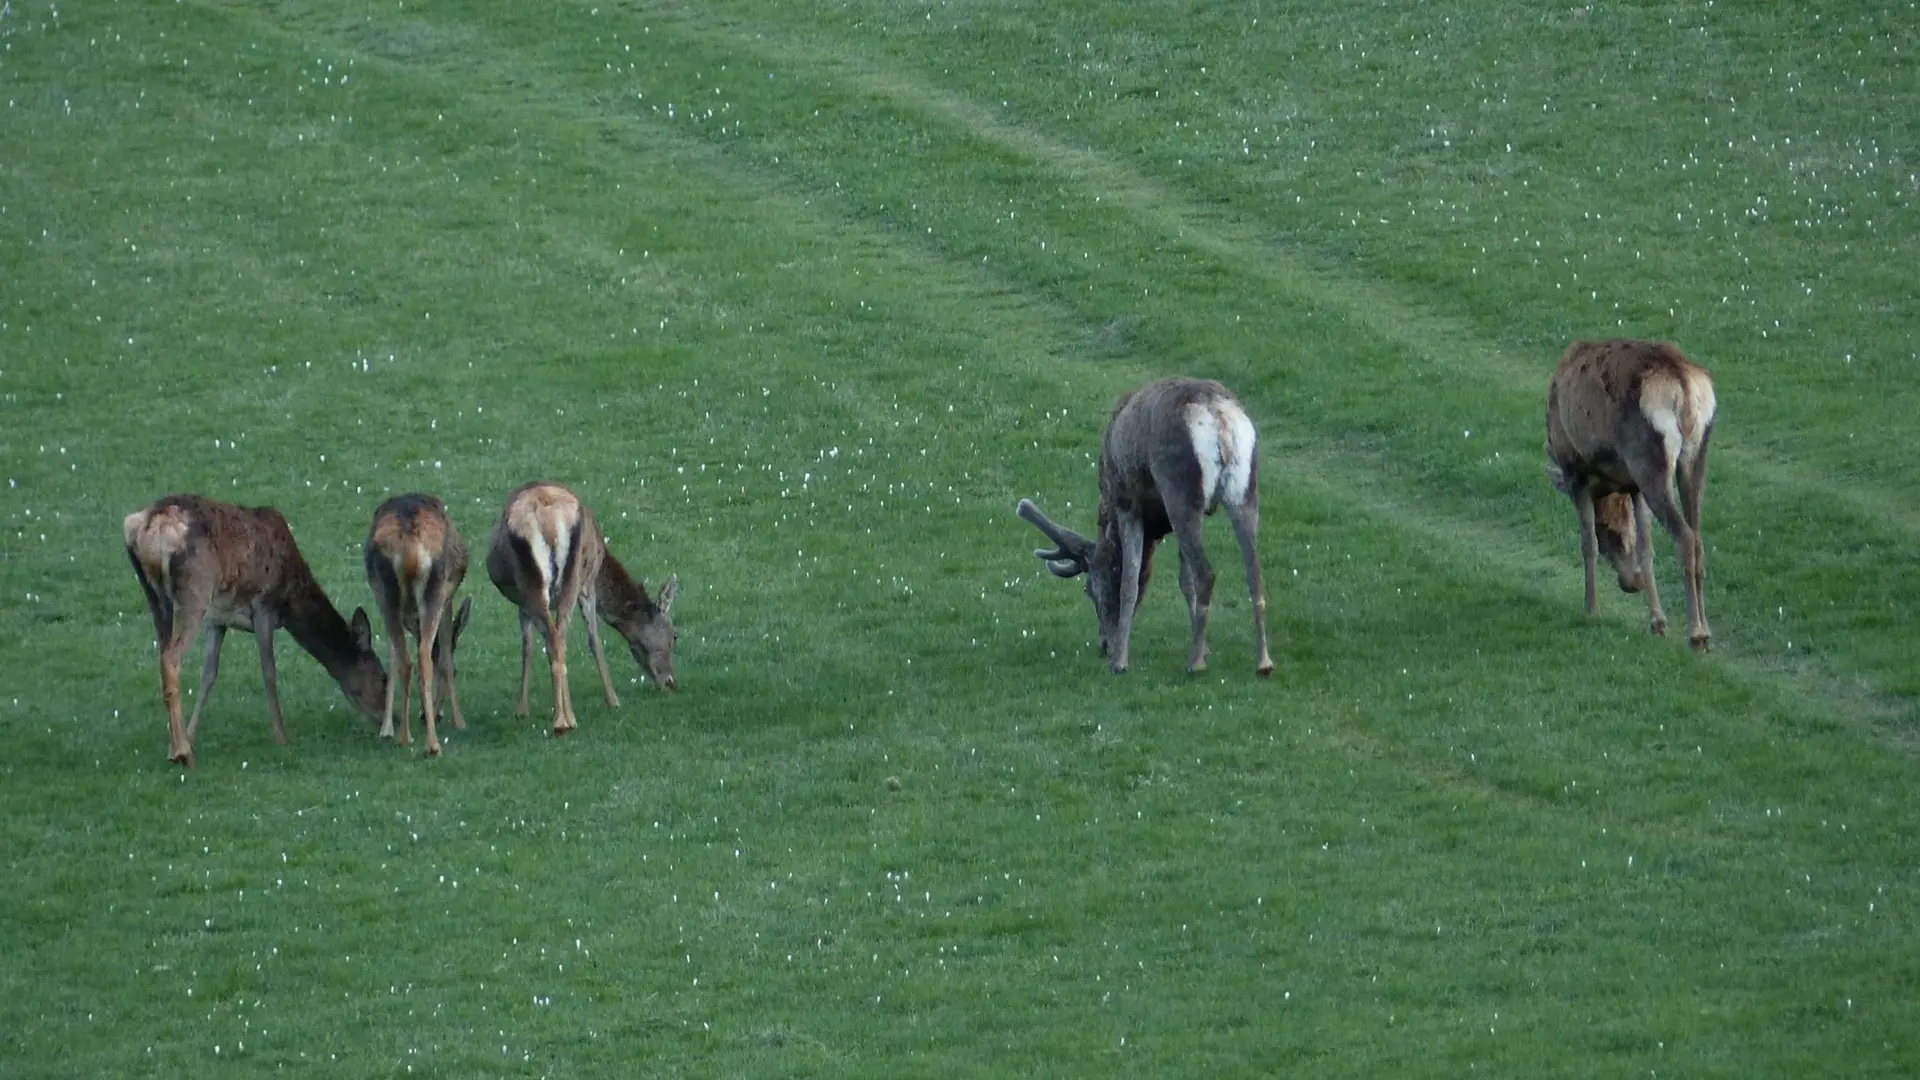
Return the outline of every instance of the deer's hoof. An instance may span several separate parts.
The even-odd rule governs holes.
[[[436,742],[427,744],[426,751],[427,757],[438,757],[441,752],[441,746]]]
[[[1270,662],[1257,666],[1256,673],[1259,677],[1265,678],[1271,676],[1275,666]]]
[[[194,754],[190,748],[174,749],[169,756],[169,761],[191,770],[195,764]]]
[[[1701,634],[1690,637],[1689,643],[1693,651],[1697,653],[1705,653],[1711,651],[1711,638],[1709,634]]]
[[[1665,619],[1652,621],[1650,624],[1650,630],[1653,635],[1662,637],[1666,636],[1667,624]]]
[[[572,732],[577,725],[570,723],[562,724],[557,722],[552,729],[552,735],[557,738],[564,736]]]

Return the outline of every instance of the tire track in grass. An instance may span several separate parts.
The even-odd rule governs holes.
[[[827,70],[860,83],[865,92],[956,125],[1050,173],[1064,173],[1127,208],[1146,228],[1190,243],[1254,278],[1337,312],[1384,340],[1498,386],[1539,381],[1528,363],[1483,342],[1470,349],[1440,349],[1438,342],[1475,339],[1464,323],[1405,305],[1383,287],[1363,282],[1331,281],[1254,237],[1249,230],[1201,209],[1181,206],[1139,173],[1090,151],[1058,144],[974,105],[880,73],[852,72],[845,57],[779,53],[781,60]],[[507,89],[477,88],[469,93],[544,126],[549,139],[572,143],[583,159],[631,150],[595,143],[611,125],[672,146],[675,160],[700,166],[714,181],[742,190],[742,200],[779,208],[779,219],[838,236],[842,245],[905,268],[944,295],[988,298],[994,320],[1025,323],[1015,337],[1046,344],[1048,355],[1071,355],[1076,332],[1074,314],[1026,290],[1010,296],[1006,281],[972,263],[958,263],[914,239],[865,222],[829,216],[815,200],[797,195],[760,169],[744,167],[724,146],[631,111],[591,103],[561,115],[552,106],[529,101]],[[1484,519],[1439,512],[1397,464],[1320,439],[1287,458],[1288,478],[1414,536],[1466,579],[1553,610],[1579,603],[1579,561],[1553,554]],[[1702,663],[1766,694],[1790,713],[1882,727],[1910,710],[1901,701],[1811,659],[1790,671],[1768,658],[1723,650]],[[578,255],[613,265],[607,240],[556,223]],[[1644,634],[1641,607],[1611,604],[1601,619]],[[467,40],[470,48],[532,58],[522,46],[481,36]],[[767,39],[729,37],[729,47],[767,53]],[[1113,371],[1116,385],[1147,376],[1143,365]],[[1779,465],[1762,465],[1775,483],[1793,486]],[[569,73],[556,69],[548,74],[565,83]]]
[[[1126,211],[1141,223],[1142,230],[1172,238],[1241,271],[1254,282],[1331,312],[1428,363],[1460,373],[1500,392],[1530,413],[1543,408],[1546,380],[1558,355],[1521,356],[1480,335],[1464,321],[1408,303],[1389,285],[1337,274],[1290,252],[1285,241],[1229,214],[1186,202],[1137,168],[1104,153],[1054,139],[974,101],[867,64],[845,52],[793,38],[776,38],[733,25],[722,16],[650,12],[653,22],[675,24],[680,31],[723,42],[730,50],[760,55],[846,82],[900,110],[950,125],[1057,178],[1063,185],[1081,188]],[[1888,522],[1911,538],[1920,538],[1920,511],[1879,491],[1851,484],[1796,461],[1775,458],[1754,447],[1729,443],[1725,433],[1715,447],[1714,462],[1806,498],[1831,499],[1866,517]],[[1723,391],[1723,404],[1737,405],[1737,396]]]
[[[1184,203],[1144,173],[1097,151],[1060,142],[972,101],[867,65],[847,54],[728,26],[719,16],[707,20],[650,12],[650,21],[720,43],[725,49],[812,72],[823,81],[847,82],[861,94],[960,131],[1033,166],[1037,172],[1099,196],[1139,221],[1143,232],[1165,236],[1239,270],[1259,285],[1324,309],[1432,364],[1475,380],[1531,414],[1541,408],[1546,376],[1558,355],[1525,358],[1480,337],[1463,321],[1404,302],[1389,286],[1317,270],[1254,227],[1207,207]],[[1417,535],[1470,578],[1478,578],[1553,608],[1579,602],[1579,559],[1547,555],[1508,530],[1478,519],[1438,513],[1394,463],[1320,442],[1311,459],[1288,457],[1289,477],[1354,500],[1360,507]],[[1743,681],[1763,686],[1778,703],[1796,713],[1861,723],[1885,736],[1886,725],[1913,713],[1912,703],[1812,658],[1782,659],[1728,651],[1723,647],[1705,662]],[[1855,512],[1920,538],[1920,515],[1879,493],[1835,482],[1795,462],[1782,461],[1740,445],[1729,446],[1724,435],[1713,456],[1721,471],[1736,470],[1799,497],[1828,498]],[[1038,302],[1029,289],[1018,309],[1027,319],[1049,324],[1028,329],[1034,341],[1056,341],[1055,354],[1070,354],[1070,330],[1056,324],[1062,313]],[[1600,618],[1644,631],[1643,607],[1612,604]],[[978,287],[998,297],[1001,284],[980,282]],[[926,257],[924,272],[935,273],[942,261]],[[1012,316],[1015,305],[995,304],[1003,318]],[[1136,366],[1132,378],[1151,374]]]

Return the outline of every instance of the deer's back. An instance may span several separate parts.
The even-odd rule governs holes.
[[[314,588],[311,572],[298,550],[284,516],[274,509],[241,507],[190,494],[169,495],[125,519],[127,549],[156,590],[174,599],[190,590],[207,596],[210,617],[229,625],[247,626],[246,611],[261,603],[276,611],[285,611],[300,592]]]

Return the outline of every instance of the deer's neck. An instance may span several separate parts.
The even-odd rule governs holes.
[[[304,580],[291,581],[282,615],[284,626],[299,645],[317,660],[330,675],[337,676],[350,669],[359,651],[352,630],[309,572],[295,576]]]
[[[655,605],[642,584],[633,578],[609,551],[603,559],[596,581],[600,614],[607,620],[650,612]]]

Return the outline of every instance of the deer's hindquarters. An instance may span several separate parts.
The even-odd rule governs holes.
[[[1235,506],[1245,503],[1253,483],[1257,435],[1250,419],[1236,401],[1228,397],[1192,402],[1184,411],[1188,436],[1200,473],[1199,496],[1208,512],[1223,502]]]

